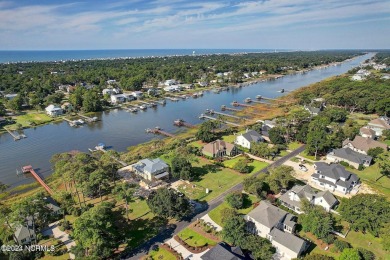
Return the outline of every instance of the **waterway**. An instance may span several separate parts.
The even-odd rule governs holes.
[[[291,91],[336,75],[340,75],[357,66],[363,61],[374,55],[370,53],[345,62],[339,65],[311,71],[305,73],[286,76],[275,80],[262,82],[241,88],[233,88],[229,91],[224,91],[219,94],[208,92],[202,97],[197,99],[192,98],[175,102],[168,101],[164,107],[160,105],[155,109],[150,108],[146,111],[134,114],[118,109],[108,111],[96,114],[102,121],[77,128],[70,127],[66,122],[55,123],[39,127],[23,130],[28,138],[15,142],[9,134],[0,134],[0,181],[14,187],[33,182],[33,179],[16,175],[16,170],[25,165],[32,165],[40,175],[46,177],[52,173],[50,159],[53,154],[74,150],[87,151],[102,142],[118,151],[125,151],[127,147],[148,141],[157,137],[153,135],[145,133],[145,129],[158,126],[171,133],[179,131],[177,127],[173,126],[173,120],[181,118],[192,124],[197,124],[201,122],[198,117],[208,108],[220,111],[221,105],[228,105],[234,100],[241,102],[248,97],[254,99],[256,95],[273,98],[284,95],[278,91],[282,89]]]

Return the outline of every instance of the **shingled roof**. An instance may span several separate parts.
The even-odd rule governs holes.
[[[272,228],[284,218],[287,214],[287,212],[279,208],[272,205],[267,202],[261,201],[258,207],[257,207],[247,214],[250,218],[254,219],[257,222],[269,228]]]
[[[334,156],[345,159],[351,162],[356,162],[354,163],[362,164],[366,161],[370,162],[372,161],[372,157],[361,153],[356,152],[351,149],[347,147],[348,148],[342,148],[333,150],[331,153],[331,155],[333,154]]]
[[[232,144],[221,140],[217,140],[207,144],[203,147],[203,151],[212,154],[217,154],[219,150],[220,151],[226,150],[226,153],[229,154],[233,150],[235,146]]]
[[[365,152],[367,153],[369,149],[379,147],[384,148],[382,149],[387,150],[387,145],[383,143],[376,141],[370,138],[365,138],[361,136],[355,136],[354,140],[352,141],[348,139],[344,140],[343,143],[343,147],[345,147],[349,145],[351,145],[355,148]]]

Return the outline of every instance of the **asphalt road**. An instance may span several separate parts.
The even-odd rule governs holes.
[[[243,185],[244,184],[240,183],[227,190],[223,193],[209,202],[207,209],[190,218],[182,220],[173,226],[167,228],[161,232],[156,236],[132,251],[132,252],[121,259],[125,259],[132,260],[139,259],[144,256],[149,252],[150,248],[161,243],[177,234],[191,223],[197,219],[202,217],[218,206],[223,202],[225,197],[230,193],[234,191],[238,191],[243,189]],[[277,160],[263,169],[255,173],[253,176],[257,176],[262,173],[266,173],[271,167],[276,167],[281,165],[288,160],[296,156],[300,153],[305,150],[305,144],[299,148],[293,151],[289,154]]]

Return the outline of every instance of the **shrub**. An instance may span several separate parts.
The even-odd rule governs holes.
[[[237,209],[241,209],[243,206],[243,196],[241,192],[233,192],[226,197],[226,201],[232,208]]]
[[[335,247],[339,252],[343,252],[345,250],[343,249],[350,248],[351,248],[351,245],[347,242],[339,240],[335,240],[334,243]]]
[[[362,248],[357,248],[357,249],[362,260],[374,260],[375,258],[375,254],[372,252],[366,249]]]
[[[330,234],[328,234],[324,239],[323,237],[323,241],[328,244],[330,244],[334,243],[335,239],[334,235]]]
[[[249,173],[250,171],[250,169],[247,164],[247,160],[245,159],[239,159],[235,164],[233,167],[233,169],[239,171],[241,173]]]
[[[342,166],[347,167],[351,166],[346,162],[342,161],[340,162],[339,162]]]

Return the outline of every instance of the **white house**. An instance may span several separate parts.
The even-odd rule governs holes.
[[[117,94],[115,95],[111,95],[110,97],[112,105],[113,104],[119,104],[127,101],[128,99],[128,97],[126,95],[122,94]]]
[[[169,166],[162,160],[158,158],[154,159],[144,159],[132,165],[131,166],[131,170],[136,174],[149,181],[156,180],[164,178],[169,178]]]
[[[311,181],[317,185],[325,189],[329,190],[333,192],[336,191],[345,194],[349,193],[353,188],[359,184],[359,177],[356,175],[348,171],[346,171],[344,167],[338,164],[328,164],[324,162],[317,162],[314,164],[315,172],[311,176]]]
[[[166,86],[176,85],[177,83],[177,81],[173,79],[169,79],[165,81],[164,84]]]
[[[169,85],[171,86],[167,86],[163,88],[165,90],[163,91],[170,92],[178,92],[182,90],[182,87],[178,85]]]
[[[283,205],[299,214],[303,213],[301,206],[302,200],[305,199],[313,205],[318,205],[322,207],[327,211],[329,211],[339,202],[333,195],[333,194],[328,191],[324,191],[316,193],[312,189],[309,185],[295,185],[292,189],[288,191],[278,198],[282,205]]]
[[[260,134],[253,130],[248,130],[248,128],[244,134],[242,134],[238,135],[235,140],[235,144],[239,145],[245,148],[250,149],[251,147],[251,143],[256,143],[264,141],[264,140]]]
[[[350,78],[354,81],[362,81],[364,78],[364,76],[362,75],[354,75]]]
[[[135,91],[131,93],[132,96],[137,99],[141,99],[143,96],[143,92],[139,91]]]
[[[269,202],[261,201],[259,205],[245,216],[244,218],[247,222],[247,231],[268,239],[276,249],[279,256],[289,259],[297,258],[308,248],[309,244],[304,240],[294,235],[296,221],[296,217],[279,208],[272,205]]]
[[[59,107],[56,106],[52,104],[50,105],[49,106],[45,108],[46,113],[50,116],[58,116],[63,114],[63,110]]]
[[[3,96],[8,100],[11,100],[15,98],[18,94],[7,94]]]

